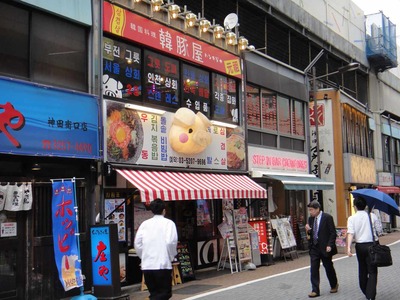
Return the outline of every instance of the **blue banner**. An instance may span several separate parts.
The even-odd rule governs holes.
[[[63,90],[17,80],[0,77],[0,153],[30,155],[36,155],[66,157],[89,158],[96,159],[101,157],[99,153],[99,102],[96,96],[87,94]]]
[[[59,274],[59,278],[63,286],[65,291],[78,287],[83,286],[79,248],[77,242],[77,238],[75,234],[77,226],[77,221],[75,208],[75,195],[74,182],[64,180],[62,181],[53,182],[52,205],[52,213],[53,237],[55,260]]]
[[[91,230],[91,251],[93,283],[94,286],[105,286],[113,284],[111,272],[112,269],[111,262],[110,231],[109,229],[109,225],[102,227],[93,227]]]

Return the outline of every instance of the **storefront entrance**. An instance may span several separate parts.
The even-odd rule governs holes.
[[[24,212],[0,211],[0,223],[1,229],[0,240],[0,299],[22,299],[24,295],[24,290],[18,287],[24,286],[25,279],[23,275],[25,271],[24,257],[26,252],[25,247],[26,236],[25,231],[26,213]]]

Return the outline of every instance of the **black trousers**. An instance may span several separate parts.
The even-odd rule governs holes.
[[[150,294],[149,298],[153,300],[166,300],[172,297],[172,269],[163,269],[161,270],[143,270],[144,277],[145,281]]]
[[[358,264],[359,285],[362,292],[363,292],[367,299],[375,299],[376,295],[377,279],[378,273],[378,269],[376,266],[372,266],[368,251],[369,247],[374,243],[370,242],[368,243],[356,243],[355,247],[357,256]]]
[[[319,273],[320,265],[321,260],[322,262],[331,288],[335,288],[338,282],[335,270],[333,264],[332,260],[332,256],[324,256],[320,250],[318,245],[313,244],[310,249],[310,274],[312,289],[313,292],[320,294],[320,288],[319,290],[320,282],[320,271]]]

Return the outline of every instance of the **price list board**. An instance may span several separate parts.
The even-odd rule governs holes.
[[[182,105],[194,111],[195,113],[200,112],[210,118],[210,76],[209,72],[200,69],[183,63],[182,68],[183,101]]]
[[[103,94],[108,97],[111,98],[131,100],[141,100],[142,94],[141,60],[141,49],[106,37],[103,37]]]
[[[160,105],[165,107],[176,108],[180,108],[179,95],[179,61],[166,56],[155,53],[151,51],[145,50],[144,53],[144,76],[145,82],[144,101],[156,105]]]
[[[213,120],[216,120],[233,124],[239,124],[239,104],[237,96],[237,87],[236,80],[229,78],[225,76],[213,73],[212,76],[212,98],[213,112],[212,116]]]
[[[190,280],[194,280],[195,278],[194,272],[193,269],[191,256],[189,251],[189,247],[187,243],[179,242],[177,248],[177,259],[180,264],[179,265],[183,282]]]

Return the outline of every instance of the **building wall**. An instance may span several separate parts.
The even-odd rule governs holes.
[[[364,14],[362,10],[349,0],[334,1],[334,0],[323,1],[317,0],[304,1],[298,0],[267,0],[266,2],[279,11],[298,23],[310,32],[310,37],[317,37],[330,45],[326,45],[329,50],[334,51],[334,48],[348,55],[359,62],[364,65],[369,65],[365,55],[365,41]]]

